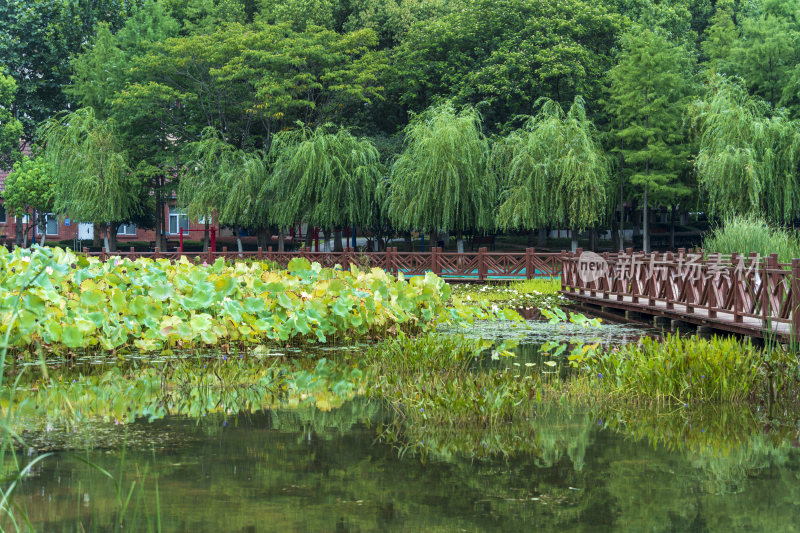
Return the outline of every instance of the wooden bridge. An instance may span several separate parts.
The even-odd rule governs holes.
[[[491,252],[484,246],[476,252],[446,252],[439,248],[434,248],[429,252],[401,252],[391,247],[381,252],[364,252],[348,248],[341,252],[314,252],[310,251],[278,252],[272,249],[243,252],[229,251],[224,246],[221,252],[162,252],[157,249],[153,252],[138,252],[131,248],[127,251],[109,252],[90,252],[84,248],[84,254],[106,260],[112,257],[135,259],[142,257],[178,261],[182,256],[194,261],[212,263],[219,257],[227,261],[258,260],[271,261],[285,268],[293,258],[302,257],[326,267],[341,266],[347,270],[353,264],[363,267],[379,267],[395,275],[401,273],[405,276],[417,276],[432,272],[450,281],[461,282],[484,282],[492,280],[517,280],[559,277],[561,269],[561,260],[565,253],[542,253],[530,248],[518,253]]]
[[[429,252],[399,252],[396,247],[380,252],[363,252],[348,248],[341,252],[277,252],[271,248],[239,253],[223,248],[222,252],[142,252],[130,251],[85,253],[105,260],[115,257],[134,259],[145,257],[178,261],[182,256],[197,262],[213,263],[219,257],[227,261],[264,260],[286,267],[292,259],[302,257],[326,267],[380,267],[395,275],[416,276],[432,272],[452,282],[479,282],[561,277],[563,294],[572,300],[598,310],[651,319],[657,324],[685,328],[691,326],[758,337],[773,337],[783,340],[800,339],[800,260],[796,259],[791,264],[779,263],[777,256],[703,254],[702,250],[680,249],[675,253],[634,253],[631,249],[617,253],[593,254],[580,249],[576,252],[542,253],[530,248],[518,253],[489,252],[485,246],[476,252],[456,253],[434,248]]]
[[[776,254],[761,258],[757,254],[741,255],[704,254],[699,250],[679,249],[677,253],[634,253],[630,250],[613,254],[585,254],[580,250],[565,254],[562,260],[562,292],[572,300],[607,311],[625,311],[627,316],[636,315],[652,317],[656,324],[670,322],[673,328],[691,326],[764,338],[770,337],[783,341],[796,339],[800,330],[800,259],[794,259],[791,264],[779,263]]]

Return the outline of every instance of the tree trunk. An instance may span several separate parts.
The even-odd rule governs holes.
[[[243,253],[243,246],[240,227],[237,225],[236,227],[235,225],[235,230],[237,242],[237,249],[240,255],[241,254]]]
[[[23,228],[23,218],[18,215],[15,219],[15,243],[17,247],[23,246],[24,231]]]
[[[113,223],[108,225],[108,240],[109,248],[106,250],[113,253],[117,252],[117,235],[118,225]]]
[[[590,229],[589,238],[590,238],[589,249],[594,252],[596,252],[598,247],[598,230],[596,225]]]
[[[343,252],[343,232],[340,228],[336,228],[333,233],[334,237],[334,252]]]
[[[624,148],[624,141],[620,141],[619,168],[619,212],[620,214],[618,236],[618,250],[624,250],[625,244],[624,230],[625,226],[624,192],[624,156],[622,151]]]
[[[460,230],[457,235],[457,249],[458,253],[463,254],[464,252],[464,247],[463,234]]]
[[[449,247],[450,237],[450,231],[445,229],[442,233],[442,239],[444,246],[445,251]]]
[[[578,246],[578,232],[577,228],[573,227],[570,231],[571,235],[571,251],[574,252],[577,250]]]
[[[304,247],[308,250],[311,250],[311,248],[313,244],[313,227],[309,225],[308,224],[307,228]]]
[[[103,246],[106,252],[110,252],[110,245],[108,233],[108,227],[107,223],[102,225],[97,225],[103,228],[102,230]]]
[[[675,250],[675,232],[676,220],[675,214],[676,216],[675,208],[673,205],[670,209],[670,232],[669,245],[671,250]]]
[[[649,157],[645,159],[645,174],[646,178],[644,194],[643,219],[643,249],[645,253],[650,253],[650,246],[649,207],[648,203],[649,175],[650,171],[649,164]],[[649,96],[647,90],[645,90],[645,106],[649,105]],[[647,115],[645,119],[645,128],[649,131],[649,115]]]
[[[101,235],[106,235],[102,231],[103,225],[95,223],[93,229],[93,241],[92,245],[95,247],[99,247],[101,244],[101,238],[104,246],[107,244],[105,240]]]
[[[207,216],[204,224],[203,247],[203,252],[208,252],[210,240],[210,225]]]
[[[548,228],[538,228],[537,245],[538,247],[543,248],[547,246]]]
[[[282,226],[280,226],[278,232],[278,252],[284,252],[285,250],[285,228]]]
[[[531,229],[528,233],[527,241],[527,245],[530,247],[534,246],[534,244],[536,240],[537,235],[536,230]]]
[[[413,251],[412,248],[413,244],[412,243],[412,237],[411,233],[407,231],[403,234],[406,247],[406,251]]]
[[[650,252],[650,238],[649,217],[648,194],[648,186],[649,185],[645,184],[645,188],[643,202],[643,250],[646,254]]]

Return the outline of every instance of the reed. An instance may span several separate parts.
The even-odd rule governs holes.
[[[777,253],[780,262],[790,262],[794,258],[800,257],[800,240],[795,232],[791,232],[782,227],[770,223],[756,215],[749,214],[745,215],[728,217],[704,239],[703,247],[708,253],[718,252],[722,254],[758,252],[761,258],[772,253]]]

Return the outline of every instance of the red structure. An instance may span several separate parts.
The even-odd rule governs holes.
[[[261,248],[253,252],[231,252],[224,246],[222,252],[163,252],[159,250],[152,252],[137,252],[133,250],[114,253],[84,251],[87,255],[99,257],[104,260],[113,257],[128,258],[132,260],[140,258],[166,258],[177,261],[182,257],[210,263],[219,258],[229,261],[251,259],[271,261],[285,268],[293,258],[302,257],[326,267],[340,266],[346,270],[353,264],[363,267],[380,267],[395,275],[416,276],[432,272],[451,281],[462,281],[515,280],[556,277],[560,274],[562,253],[540,253],[529,247],[524,253],[502,253],[490,252],[484,247],[475,252],[460,253],[454,252],[443,252],[441,248],[433,248],[431,252],[400,252],[393,246],[382,252],[360,252],[348,247],[343,252],[315,252],[304,250],[293,252],[275,252],[271,246],[265,251]]]
[[[677,253],[635,253],[630,249],[624,252],[600,255],[607,268],[599,270],[589,268],[580,248],[576,253],[565,254],[562,263],[562,284],[564,295],[585,304],[672,320],[680,323],[751,336],[796,340],[800,332],[800,259],[794,259],[791,264],[779,263],[776,253],[761,259],[757,254],[741,255],[703,254],[701,250],[679,249]]]

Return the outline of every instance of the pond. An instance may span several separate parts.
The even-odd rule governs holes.
[[[349,391],[344,401],[326,403],[322,411],[301,401],[291,408],[265,409],[240,389],[244,380],[263,379],[265,389],[272,383],[257,367],[281,353],[264,353],[264,359],[201,360],[194,368],[220,374],[235,386],[199,399],[200,411],[178,399],[183,387],[195,395],[194,377],[168,389],[170,412],[194,412],[197,416],[167,415],[150,423],[143,418],[124,424],[94,420],[77,425],[37,427],[25,433],[27,448],[5,459],[4,473],[15,472],[14,460],[24,464],[49,451],[17,484],[14,501],[36,531],[95,531],[128,530],[261,532],[478,531],[800,531],[800,446],[797,415],[774,406],[695,406],[685,409],[661,406],[604,409],[545,402],[533,413],[503,424],[487,426],[410,426],[380,402]],[[619,344],[655,332],[622,325],[588,329],[578,325],[535,322],[524,330],[501,324],[482,324],[468,334],[477,336],[522,339],[516,357],[487,361],[490,366],[536,365],[542,369],[541,341],[557,338],[569,342]],[[94,358],[72,369],[50,369],[68,385],[75,373],[96,374],[114,363]],[[334,361],[345,351],[333,349],[297,364],[297,353],[284,354],[303,369],[317,368],[304,379],[310,383],[320,378],[319,355]],[[149,406],[162,391],[156,388],[125,399]],[[325,369],[333,390],[340,374]],[[7,518],[0,526],[13,529]]]
[[[796,531],[800,522],[800,451],[793,442],[772,442],[757,431],[726,451],[708,448],[675,449],[676,443],[657,443],[616,430],[589,413],[555,411],[519,427],[514,438],[528,439],[527,450],[512,456],[475,460],[450,452],[448,437],[431,445],[430,454],[401,456],[395,448],[376,439],[376,425],[385,414],[376,404],[357,399],[327,414],[308,410],[262,412],[247,416],[210,415],[199,422],[173,417],[151,423],[138,422],[130,426],[126,452],[119,446],[85,452],[60,452],[38,463],[29,477],[23,479],[16,499],[38,531],[81,530],[111,530],[119,514],[114,483],[86,460],[118,476],[124,499],[134,481],[138,482],[125,520],[130,523],[136,510],[139,530],[159,519],[164,531],[293,531],[302,532],[431,531],[527,531],[531,530],[586,531]],[[148,444],[137,440],[147,434]]]

